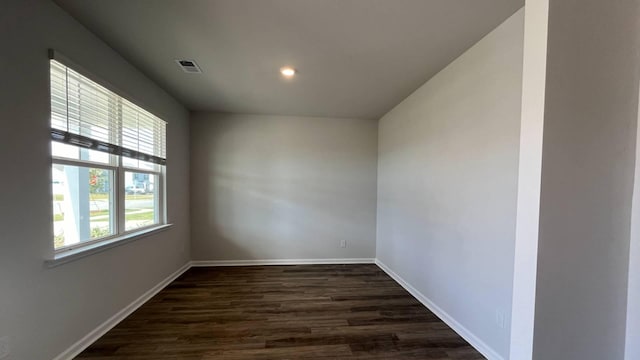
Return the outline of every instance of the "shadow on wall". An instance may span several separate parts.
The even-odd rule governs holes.
[[[345,192],[337,192],[332,189],[320,186],[315,186],[305,179],[271,179],[253,175],[216,172],[210,176],[210,185],[206,194],[199,194],[200,201],[206,202],[205,211],[208,243],[207,247],[229,259],[262,259],[281,258],[283,254],[289,253],[298,257],[312,258],[318,256],[317,252],[307,251],[314,240],[336,244],[344,237],[338,235],[357,231],[358,214],[333,211],[332,206],[350,195]],[[319,244],[317,251],[321,251]]]
[[[292,126],[300,136],[286,135],[280,124],[267,127],[261,122],[255,121],[249,126],[243,123],[230,125],[225,121],[195,121],[193,138],[192,169],[199,169],[192,174],[192,205],[193,259],[201,260],[307,259],[312,258],[373,257],[375,246],[375,159],[375,140],[370,149],[354,151],[346,136],[339,140],[329,137],[335,130],[317,136],[317,129],[303,129],[299,122]],[[370,249],[370,256],[352,256],[357,252],[362,253],[363,248]],[[347,240],[347,249],[339,248],[341,240]],[[364,172],[370,182],[360,181]]]

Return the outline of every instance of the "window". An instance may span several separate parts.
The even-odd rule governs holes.
[[[51,137],[54,247],[57,253],[102,241],[114,239],[127,234],[165,224],[164,190],[166,147],[166,123],[162,120],[53,58],[50,62],[51,90]]]

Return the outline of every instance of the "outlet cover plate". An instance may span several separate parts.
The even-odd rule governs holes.
[[[499,328],[504,329],[506,326],[506,318],[504,312],[500,310],[496,310],[496,324]]]

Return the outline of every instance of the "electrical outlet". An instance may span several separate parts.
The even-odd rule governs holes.
[[[341,240],[340,245],[341,248],[346,248],[347,244],[346,240]]]
[[[504,329],[506,326],[506,320],[504,312],[500,310],[496,310],[496,324],[499,328]]]
[[[10,354],[9,339],[8,337],[1,337],[0,340],[0,359],[4,359],[5,358]]]

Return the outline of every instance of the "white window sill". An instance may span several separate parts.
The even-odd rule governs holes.
[[[88,256],[107,250],[114,247],[126,244],[133,241],[165,231],[173,227],[173,224],[166,224],[144,229],[140,231],[129,233],[116,238],[111,238],[104,241],[98,242],[78,248],[59,252],[54,254],[53,258],[45,260],[45,265],[50,268],[54,267]]]

